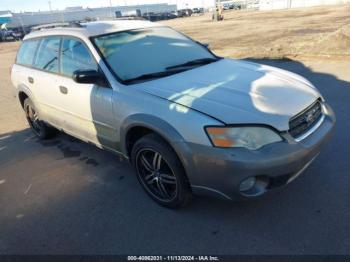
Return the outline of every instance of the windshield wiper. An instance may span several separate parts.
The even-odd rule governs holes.
[[[151,79],[154,79],[163,77],[189,70],[185,68],[191,66],[208,64],[217,61],[221,59],[219,58],[202,58],[204,59],[199,59],[190,61],[183,64],[167,67],[165,71],[156,72],[154,73],[144,74],[137,77],[125,80],[123,82],[127,84],[134,82]]]
[[[181,64],[173,66],[168,67],[165,69],[172,69],[184,67],[200,65],[203,65],[218,61],[221,58],[201,58],[203,59],[198,59],[186,62],[186,63]]]
[[[167,69],[166,71],[157,72],[148,74],[144,74],[137,77],[125,80],[123,82],[127,84],[134,82],[140,81],[143,80],[154,79],[163,77],[178,73],[185,71],[186,71],[185,69],[171,70]]]

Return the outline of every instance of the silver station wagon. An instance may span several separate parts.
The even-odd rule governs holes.
[[[212,53],[206,46],[168,27],[146,21],[125,21],[119,20],[66,25],[49,29],[39,28],[25,37],[12,70],[12,77],[15,93],[35,134],[41,139],[49,139],[59,130],[128,158],[135,168],[139,182],[150,197],[165,207],[178,207],[187,204],[193,194],[209,194],[227,199],[254,198],[291,182],[311,163],[320,152],[322,145],[329,139],[335,123],[334,113],[315,87],[303,77],[281,69],[249,62],[219,57]]]

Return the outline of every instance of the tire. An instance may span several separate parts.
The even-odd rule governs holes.
[[[48,126],[46,123],[39,119],[34,103],[28,98],[27,97],[24,101],[23,108],[25,112],[26,118],[32,130],[37,137],[42,140],[48,139],[54,136],[57,132],[57,130],[52,127]]]
[[[179,159],[173,149],[159,136],[155,134],[148,134],[137,141],[132,149],[131,160],[136,172],[138,180],[146,192],[154,201],[163,206],[169,208],[176,208],[183,207],[189,203],[192,197],[192,195],[185,171]]]

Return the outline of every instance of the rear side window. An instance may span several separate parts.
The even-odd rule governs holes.
[[[81,41],[73,39],[67,39],[69,38],[63,40],[61,58],[61,73],[67,76],[72,76],[75,70],[98,70],[98,66],[97,64],[86,47]]]
[[[35,67],[39,69],[52,72],[57,73],[59,72],[58,67],[59,69],[59,60],[58,62],[59,54],[60,38],[58,37],[52,37],[48,38],[45,38],[42,40],[37,53],[36,60],[34,64]]]
[[[19,50],[17,56],[16,63],[19,64],[28,66],[32,66],[34,59],[34,55],[35,57],[36,50],[40,41],[40,40],[35,39],[37,40],[28,40],[24,41]]]

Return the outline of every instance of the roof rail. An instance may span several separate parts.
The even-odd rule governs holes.
[[[56,23],[46,24],[35,26],[31,28],[31,31],[37,31],[45,29],[61,28],[66,27],[82,28],[83,27],[80,23],[76,22],[68,22],[64,23]]]

